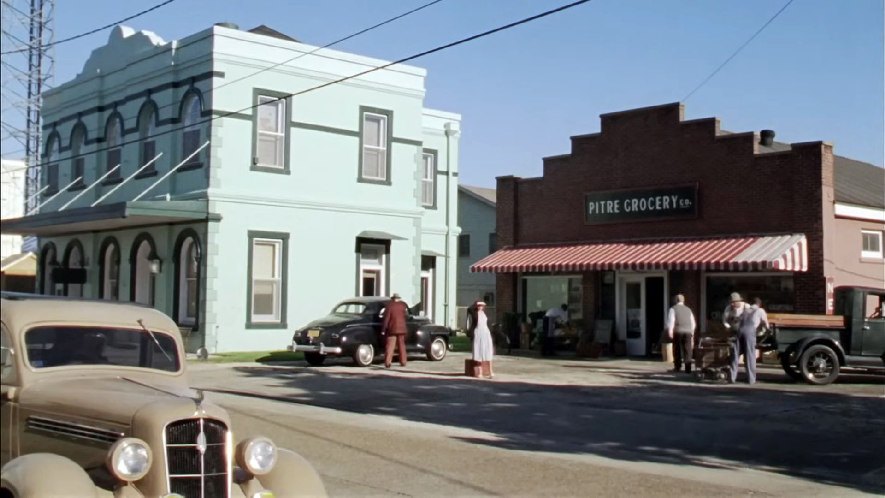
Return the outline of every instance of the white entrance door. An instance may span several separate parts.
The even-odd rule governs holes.
[[[626,341],[626,353],[631,356],[642,356],[646,354],[645,297],[645,277],[637,275],[626,275],[619,277],[618,294],[618,315],[617,322],[619,339]]]

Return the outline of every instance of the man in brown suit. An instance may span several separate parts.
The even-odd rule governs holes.
[[[398,346],[400,365],[407,366],[407,356],[405,342],[405,338],[407,331],[407,320],[408,312],[406,304],[401,300],[401,296],[397,293],[394,293],[390,301],[385,308],[382,326],[382,331],[385,335],[386,340],[385,349],[385,368],[390,368],[393,355],[394,343]]]

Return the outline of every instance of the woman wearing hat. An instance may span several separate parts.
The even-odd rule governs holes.
[[[485,312],[486,303],[482,301],[478,301],[473,304],[471,312],[468,315],[467,329],[473,331],[473,368],[475,377],[481,377],[483,373],[483,365],[488,364],[488,378],[494,378],[492,367],[493,353],[493,342],[487,319]]]

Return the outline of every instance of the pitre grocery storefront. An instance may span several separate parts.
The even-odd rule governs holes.
[[[680,103],[601,115],[601,133],[573,137],[571,154],[545,158],[542,178],[498,177],[497,182],[497,221],[498,251],[472,265],[471,271],[496,272],[498,314],[515,311],[523,320],[565,302],[578,331],[593,331],[596,322],[612,323],[612,341],[622,341],[628,355],[648,355],[658,342],[673,294],[684,293],[705,332],[716,328],[731,292],[763,299],[766,308],[776,312],[823,313],[831,310],[832,289],[838,285],[885,286],[881,239],[885,211],[881,168],[834,156],[832,146],[823,142],[784,144],[773,142],[771,133],[729,133],[720,130],[716,118],[685,121]]]

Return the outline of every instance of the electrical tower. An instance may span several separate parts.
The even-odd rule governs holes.
[[[36,193],[40,187],[40,168],[35,167],[40,161],[42,146],[42,95],[48,88],[54,72],[54,60],[51,45],[54,40],[54,14],[55,0],[2,0],[0,15],[2,27],[2,37],[0,41],[0,74],[2,89],[0,100],[0,141],[3,158],[23,158],[28,168],[25,178],[25,213],[29,212],[39,203]]]

